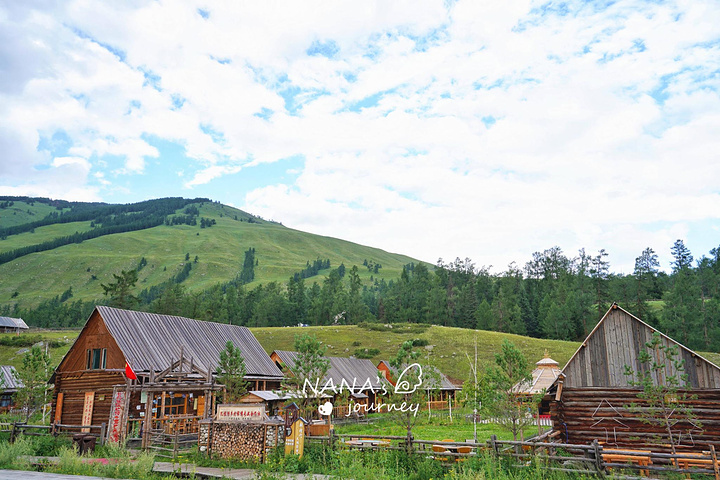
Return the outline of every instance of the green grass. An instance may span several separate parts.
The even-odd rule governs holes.
[[[454,411],[452,420],[448,417],[440,417],[434,416],[428,418],[428,411],[419,411],[416,422],[412,429],[413,437],[422,440],[449,440],[460,442],[474,438],[474,427],[471,421],[466,420],[467,411],[462,409]],[[406,436],[406,426],[402,424],[391,414],[372,414],[373,422],[366,424],[342,424],[334,426],[336,434],[363,435],[373,435]],[[501,440],[513,440],[512,433],[496,424],[483,424],[477,423],[477,434],[478,442],[485,442],[494,434]],[[525,439],[538,433],[537,426],[532,426],[524,430]]]
[[[69,350],[72,344],[77,337],[80,330],[63,330],[51,331],[33,329],[26,335],[40,335],[43,340],[53,340],[63,343],[59,346],[49,347],[49,353],[53,367],[57,366],[63,357]],[[22,364],[22,360],[25,351],[29,350],[29,347],[22,347],[0,346],[0,365],[11,365],[17,368]],[[0,334],[0,339],[16,337],[15,334]]]
[[[286,282],[292,274],[305,268],[306,262],[319,258],[330,258],[332,269],[344,263],[347,268],[357,264],[362,280],[369,284],[371,274],[362,264],[366,258],[384,266],[374,277],[389,279],[399,278],[404,263],[419,262],[409,257],[333,238],[297,231],[272,222],[249,223],[234,219],[247,218],[247,214],[231,207],[206,203],[200,209],[200,216],[215,219],[218,224],[202,230],[199,226],[161,226],[139,231],[110,235],[21,257],[0,266],[0,303],[20,303],[23,307],[35,306],[43,300],[59,295],[72,286],[74,299],[93,300],[102,297],[101,283],[113,282],[112,274],[137,267],[140,258],[145,257],[148,263],[139,273],[139,290],[170,279],[183,268],[186,253],[190,254],[191,262],[197,255],[200,261],[194,265],[185,285],[190,291],[197,291],[234,279],[241,269],[245,250],[254,246],[258,265],[255,269],[256,281],[252,285],[273,281]],[[35,233],[12,236],[0,243],[0,251],[10,244],[15,248],[26,240],[31,244],[39,243],[37,239],[53,230],[72,233],[88,228],[87,222],[37,228]],[[316,280],[321,282],[324,276],[305,280],[309,284]],[[16,290],[20,295],[11,298]]]
[[[13,206],[8,208],[0,209],[0,228],[9,227],[37,221],[41,220],[51,213],[56,212],[60,213],[62,211],[44,203],[35,202],[32,206],[28,203],[20,201],[15,201]]]
[[[39,244],[59,237],[68,236],[78,232],[84,232],[90,230],[90,221],[85,222],[79,222],[54,224],[36,228],[34,232],[27,232],[15,235],[11,235],[4,240],[0,239],[0,253],[27,246]]]

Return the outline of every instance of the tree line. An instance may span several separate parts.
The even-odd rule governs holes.
[[[673,257],[670,273],[661,272],[657,254],[650,247],[643,250],[636,259],[633,273],[625,275],[612,273],[604,249],[592,255],[583,250],[570,257],[557,246],[537,253],[522,267],[512,262],[503,273],[493,274],[485,267],[476,267],[469,258],[445,263],[441,258],[434,267],[422,263],[405,265],[399,278],[388,281],[371,277],[372,284],[361,281],[358,266],[332,268],[324,279],[311,282],[294,274],[286,283],[272,282],[252,287],[245,285],[254,279],[255,248],[248,249],[238,276],[234,280],[200,292],[188,292],[181,283],[169,282],[135,304],[118,306],[206,320],[250,326],[326,325],[334,323],[353,324],[364,322],[395,323],[399,322],[422,323],[505,332],[544,338],[579,341],[586,336],[614,301],[635,315],[691,348],[706,350],[720,350],[720,247],[696,261],[682,240],[677,240],[671,250]],[[1,309],[3,315],[23,317],[29,324],[48,327],[82,325],[90,312],[83,302],[62,302],[57,298],[42,303],[37,309],[27,310],[7,305]]]

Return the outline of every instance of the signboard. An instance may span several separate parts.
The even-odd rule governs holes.
[[[285,454],[293,454],[302,457],[304,448],[304,421],[300,419],[293,423],[291,430],[291,435],[285,437]]]
[[[265,408],[264,404],[234,404],[230,405],[217,405],[216,421],[223,422],[259,422],[263,420],[265,416]]]
[[[94,401],[95,392],[86,392],[84,402],[82,420],[81,425],[92,425],[92,417],[93,413]],[[81,431],[85,433],[90,432],[90,428],[82,428]]]
[[[108,431],[108,441],[113,442],[119,442],[120,440],[122,425],[122,418],[124,413],[126,392],[124,391],[115,391],[112,401],[110,417],[110,423]]]

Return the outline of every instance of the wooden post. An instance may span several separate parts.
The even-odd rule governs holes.
[[[496,442],[497,438],[498,437],[495,434],[491,435],[490,440],[489,439],[491,449],[495,456],[498,457],[499,455],[498,447]]]
[[[153,417],[152,412],[152,405],[154,394],[148,390],[147,395],[144,415],[144,419],[142,435],[142,448],[146,449],[149,445],[150,441],[150,433],[152,426]]]
[[[718,461],[715,448],[711,443],[710,448],[712,458],[715,477],[716,480],[720,480],[720,468],[718,464]]]
[[[101,425],[100,434],[100,438],[99,438],[101,447],[103,445],[104,445],[107,432],[107,425],[104,421]]]

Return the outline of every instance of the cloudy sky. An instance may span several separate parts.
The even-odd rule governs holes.
[[[165,196],[208,197],[296,228],[404,253],[426,261],[466,257],[501,272],[512,260],[524,265],[532,252],[558,245],[571,256],[582,246],[592,253],[603,247],[609,252],[612,271],[629,273],[643,248],[654,247],[667,269],[673,240],[683,238],[697,258],[720,243],[720,5],[716,0],[591,2],[501,1],[190,1],[0,0],[0,195],[27,195],[121,203]]]

